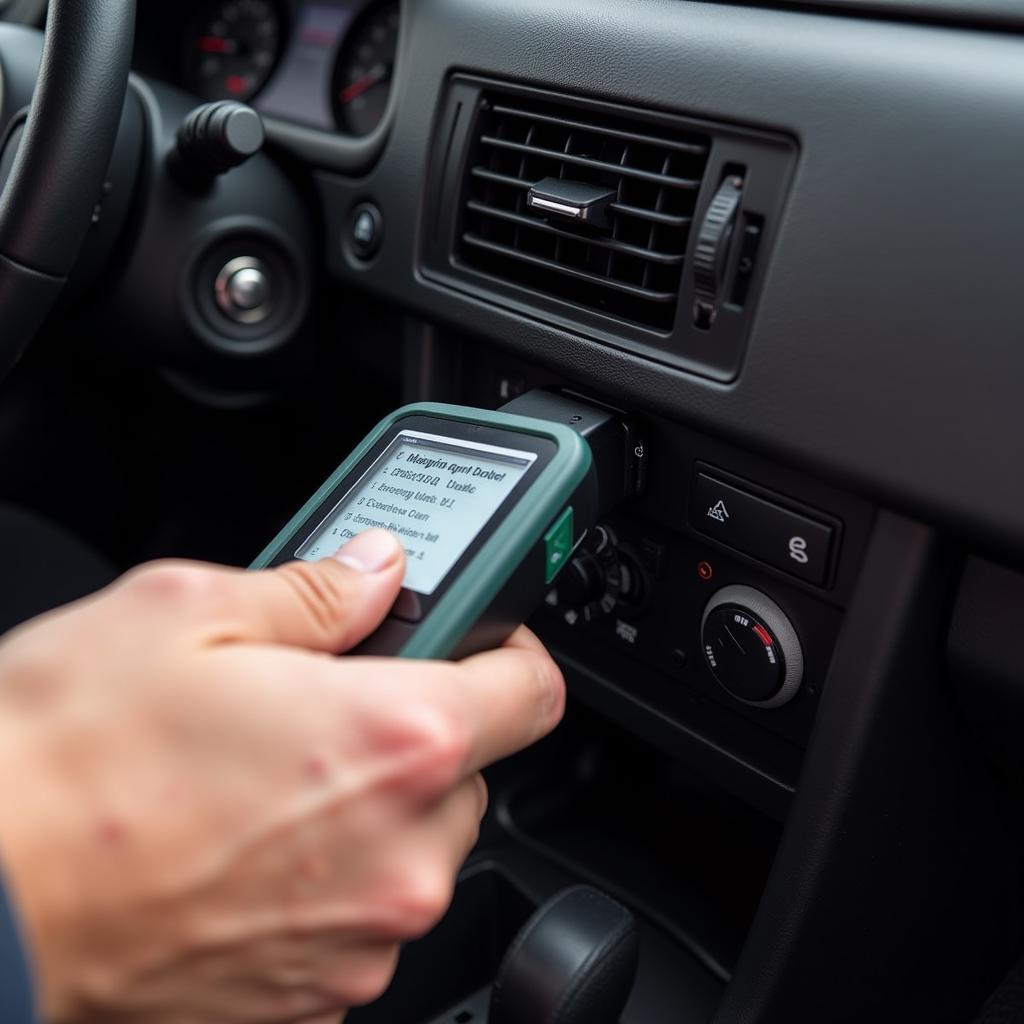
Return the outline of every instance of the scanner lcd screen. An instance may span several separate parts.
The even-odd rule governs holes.
[[[330,555],[351,538],[370,528],[384,528],[396,534],[405,545],[407,564],[404,586],[423,595],[431,595],[537,459],[537,454],[408,430],[395,438],[298,549],[295,557],[313,562]]]

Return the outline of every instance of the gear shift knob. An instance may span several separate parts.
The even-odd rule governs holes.
[[[638,947],[637,924],[631,912],[592,887],[580,886],[562,891],[540,908],[521,929],[505,956],[491,994],[489,1024],[616,1024],[635,981]]]

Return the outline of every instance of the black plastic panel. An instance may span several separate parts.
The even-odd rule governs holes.
[[[635,435],[643,440],[646,492],[606,519],[633,571],[643,578],[641,602],[606,610],[597,603],[585,611],[560,597],[540,610],[530,623],[554,650],[565,669],[572,693],[579,699],[714,780],[746,802],[781,820],[797,784],[802,754],[814,720],[846,603],[850,600],[873,519],[873,510],[865,503],[756,456],[665,421],[640,416]],[[792,702],[778,709],[752,708],[730,697],[715,680],[701,655],[700,620],[707,603],[722,587],[734,584],[753,586],[780,605],[797,630],[806,663],[805,684]],[[713,465],[719,474],[756,492],[830,523],[842,537],[827,590],[707,539],[693,529],[692,475],[701,465]],[[540,386],[564,386],[567,382],[514,359],[480,350],[470,342],[443,335],[431,361],[459,374],[451,399],[484,407],[501,405],[516,393]],[[614,402],[614,396],[597,393],[590,398]]]
[[[959,701],[979,741],[1001,774],[1019,787],[1024,785],[1024,745],[1020,742],[1024,731],[1024,653],[1021,648],[1021,619],[1024,614],[1024,574],[972,557],[965,565],[950,623],[948,650],[951,672]]]
[[[828,581],[841,527],[836,521],[813,510],[793,510],[791,500],[744,481],[736,479],[714,467],[698,464],[695,468],[690,505],[690,523],[695,531],[733,550],[818,586],[824,586]]]
[[[798,778],[801,751],[812,726],[841,617],[839,612],[749,569],[706,545],[680,537],[628,513],[610,520],[627,555],[645,566],[650,599],[642,610],[619,608],[608,614],[595,613],[589,621],[565,606],[546,607],[530,624],[561,660],[575,671],[570,688],[577,697],[621,721],[620,715],[631,713],[637,718],[636,732],[648,736],[652,718],[676,723],[675,738],[659,745],[698,767],[750,802],[781,818]],[[736,584],[750,585],[781,605],[798,633],[805,660],[805,682],[792,702],[778,709],[750,708],[732,697],[716,682],[701,653],[700,622],[706,605],[723,587]],[[714,578],[703,581],[697,572],[701,563],[713,566]],[[660,574],[646,567],[654,561],[646,552],[656,552],[663,566]],[[751,777],[737,786],[728,777],[741,771]]]
[[[936,640],[945,622],[957,565],[928,529],[883,512],[879,516],[826,680],[815,728],[772,871],[742,955],[715,1020],[717,1024],[774,1024],[781,1021],[827,1021],[839,1024],[967,1021],[1014,956],[1017,855],[1007,843],[1006,809],[982,769],[948,697]]]

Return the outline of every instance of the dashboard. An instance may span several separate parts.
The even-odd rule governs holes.
[[[401,20],[399,0],[200,0],[169,11],[162,4],[141,5],[135,65],[139,71],[175,84],[207,101],[233,99],[249,103],[263,115],[322,132],[357,138],[370,135],[383,120],[391,90]]]

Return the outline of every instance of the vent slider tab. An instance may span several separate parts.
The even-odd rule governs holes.
[[[546,177],[532,186],[527,194],[527,207],[539,213],[562,218],[597,228],[605,228],[609,225],[608,208],[617,199],[617,190],[603,185],[569,180],[553,177]]]

